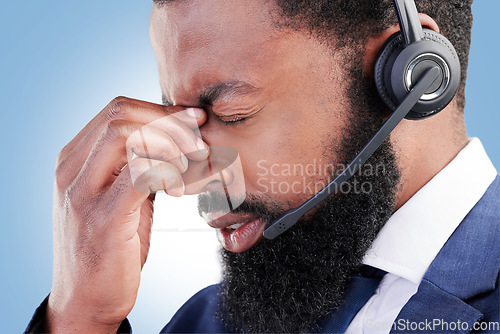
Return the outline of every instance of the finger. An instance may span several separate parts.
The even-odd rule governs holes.
[[[103,196],[101,203],[112,218],[112,230],[123,232],[121,238],[132,238],[137,231],[143,219],[141,210],[144,209],[144,202],[150,201],[152,193],[165,189],[168,194],[174,196],[178,196],[182,195],[184,187],[181,175],[175,166],[166,162],[141,158],[138,158],[131,161],[123,170]],[[142,224],[148,223],[143,220]]]
[[[132,124],[126,121],[118,120],[109,123],[108,127],[94,147],[81,171],[78,176],[77,183],[82,183],[86,186],[90,186],[95,191],[113,182],[116,177],[127,163],[133,158],[133,154],[143,157],[170,162],[177,166],[180,173],[185,172],[188,166],[187,158],[182,154],[182,150],[192,153],[186,154],[190,159],[193,155],[192,151],[197,149],[199,144],[199,138],[194,135],[191,130],[184,127],[175,122],[170,125],[162,124],[163,128],[170,126],[170,135],[158,128],[158,122],[166,120],[160,119],[152,125],[140,127],[140,124]],[[200,157],[206,158],[208,150],[201,154],[199,150],[195,152]],[[185,134],[178,134],[179,131],[189,133]]]
[[[198,128],[206,122],[207,116],[203,109],[197,108],[189,108],[177,106],[169,107],[144,101],[132,99],[124,97],[117,97],[110,102],[106,107],[87,124],[84,128],[63,150],[69,152],[73,151],[78,144],[85,143],[94,142],[97,137],[104,129],[107,123],[106,120],[110,121],[120,119],[127,119],[134,122],[141,122],[145,124],[149,123],[157,119],[168,115],[172,115],[193,129]]]
[[[208,155],[208,145],[190,129],[187,125],[171,115],[158,119],[143,126],[146,127],[154,127],[166,133],[171,137],[181,150],[190,160],[201,161],[206,159]]]
[[[186,125],[191,129],[196,130],[204,124],[207,120],[207,112],[200,108],[187,107],[179,106],[170,106],[168,107],[164,107],[168,115],[172,116],[176,118],[181,122]]]
[[[159,160],[172,163],[178,168],[181,173],[184,173],[188,167],[188,161],[185,155],[181,151],[179,147],[170,136],[154,127],[149,126],[145,126],[139,128],[131,133],[126,140],[127,161],[130,161],[137,156],[155,160]]]
[[[141,248],[141,266],[143,266],[146,261],[150,246],[151,236],[151,230],[153,219],[152,220],[153,215],[154,207],[155,194],[150,194],[147,200],[143,202],[140,208],[140,218],[138,227],[137,232],[139,236],[140,240]]]
[[[114,218],[109,222],[111,230],[116,234],[115,240],[118,244],[122,241],[131,239],[138,232],[141,239],[141,247],[148,246],[147,235],[150,228],[152,213],[152,196],[156,191],[165,190],[169,195],[178,196],[182,195],[184,188],[182,178],[176,167],[168,163],[149,159],[137,158],[130,162],[119,175],[108,190],[103,195],[101,202],[109,216]],[[146,251],[141,258],[141,262],[145,261],[147,253]]]
[[[109,122],[113,120],[128,119],[131,121],[146,124],[154,121],[160,118],[170,115],[183,122],[190,128],[197,128],[203,124],[206,120],[207,114],[201,109],[186,111],[194,108],[174,107],[168,107],[147,102],[125,98],[126,97],[118,97],[111,102],[90,122],[83,129],[71,142],[62,149],[58,157],[56,172],[59,175],[58,180],[65,185],[69,184],[75,179],[88,157],[95,144],[107,127]]]
[[[207,121],[207,113],[201,108],[178,106],[167,106],[156,104],[150,102],[121,97],[116,99],[118,101],[112,109],[104,110],[104,116],[111,120],[118,119],[126,119],[131,121],[147,123],[154,121],[156,119],[156,115],[149,112],[151,111],[160,113],[159,117],[168,116],[173,116],[185,124],[192,129],[197,129]],[[127,112],[131,109],[132,113]],[[138,119],[134,117],[138,115]]]
[[[128,164],[129,168],[130,176],[133,186],[137,191],[150,194],[162,190],[168,194],[175,197],[179,197],[184,194],[185,188],[183,180],[181,175],[176,167],[169,163],[145,158],[138,158],[133,160]]]
[[[131,161],[123,170],[103,196],[103,202],[106,206],[111,217],[118,217],[117,221],[124,222],[138,221],[137,217],[129,217],[136,214],[143,204],[149,198],[152,193],[163,190],[171,196],[182,196],[184,189],[184,185],[181,175],[176,167],[169,163],[143,158],[138,158]],[[137,231],[137,225],[134,230]]]

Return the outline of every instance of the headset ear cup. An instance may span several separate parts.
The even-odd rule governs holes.
[[[391,37],[377,60],[375,67],[375,82],[380,95],[387,106],[393,110],[401,103],[408,94],[409,90],[413,87],[425,70],[437,65],[441,68],[442,75],[435,87],[422,97],[407,115],[406,119],[420,119],[429,117],[441,111],[451,102],[457,91],[460,81],[460,63],[457,53],[449,41],[443,36],[431,30],[424,29],[424,39],[404,47],[401,35]],[[386,102],[389,96],[390,101]]]
[[[401,32],[396,32],[387,40],[383,46],[375,64],[374,75],[375,84],[380,97],[386,105],[389,108],[394,111],[400,103],[395,96],[392,88],[391,77],[392,69],[397,56],[400,54],[404,47],[403,37]]]

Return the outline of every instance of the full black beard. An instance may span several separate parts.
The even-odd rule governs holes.
[[[298,224],[274,240],[262,240],[246,252],[234,254],[222,248],[223,276],[219,316],[231,332],[262,333],[296,333],[317,330],[318,320],[339,307],[352,275],[358,271],[363,257],[378,233],[393,212],[399,175],[395,156],[389,141],[386,141],[349,182],[352,190],[356,182],[360,185],[366,183],[371,185],[371,191],[341,192],[331,196],[308,216],[302,218]],[[384,119],[380,113],[381,108],[373,85],[365,79],[360,70],[353,69],[354,83],[348,93],[357,98],[353,99],[353,112],[350,129],[336,153],[344,163],[349,162],[368,142],[381,125]],[[244,203],[232,212],[251,213],[271,222],[284,211],[278,204],[249,195]],[[209,198],[200,199],[200,207],[208,207]],[[373,166],[384,166],[381,169]]]

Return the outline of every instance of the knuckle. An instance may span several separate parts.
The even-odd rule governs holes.
[[[104,132],[104,137],[110,139],[115,139],[123,136],[123,131],[122,129],[125,123],[121,120],[113,120],[108,123]]]
[[[61,151],[58,156],[56,165],[55,170],[55,184],[58,190],[62,190],[63,189],[67,186],[69,175],[70,169],[68,165],[68,159],[65,154]]]
[[[82,197],[82,193],[81,188],[76,186],[73,183],[73,185],[67,188],[66,191],[66,196],[67,202],[72,205],[70,206],[76,207],[74,206],[78,207],[81,203],[83,198]]]
[[[115,98],[110,102],[106,108],[106,117],[110,120],[118,119],[123,118],[126,114],[127,110],[127,106],[130,105],[130,99],[127,98],[123,96],[120,96]]]

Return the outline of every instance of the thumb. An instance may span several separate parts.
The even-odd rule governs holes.
[[[104,204],[108,208],[106,211],[112,218],[110,229],[115,233],[114,239],[122,243],[126,242],[135,237],[139,230],[140,223],[141,225],[141,235],[146,241],[146,234],[150,234],[150,228],[153,210],[153,202],[150,198],[151,194],[159,190],[167,190],[171,193],[180,196],[184,191],[182,177],[176,167],[169,163],[140,158],[131,161],[120,173],[106,193],[104,197]]]
[[[140,217],[139,224],[137,232],[139,236],[140,242],[140,247],[141,269],[145,263],[150,249],[151,231],[153,219],[154,206],[155,194],[150,194],[150,196],[145,200],[141,206],[140,211]]]

